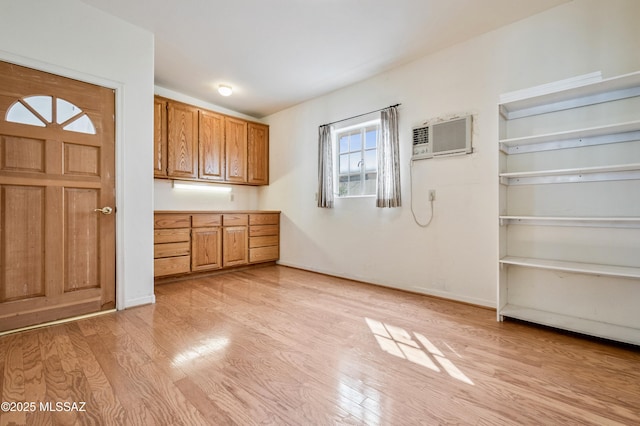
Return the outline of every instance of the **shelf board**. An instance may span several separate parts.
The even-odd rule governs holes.
[[[579,333],[603,338],[638,345],[640,345],[640,329],[580,318],[509,304],[499,310],[498,315],[513,318]]]
[[[567,131],[516,138],[503,139],[499,141],[500,149],[507,154],[513,154],[553,150],[614,143],[626,142],[640,140],[640,120],[634,121]]]
[[[632,267],[575,262],[520,257],[510,256],[506,256],[499,260],[501,265],[513,265],[541,269],[554,270],[594,275],[630,278],[640,278],[640,267]]]
[[[602,227],[617,228],[640,228],[640,217],[564,217],[542,216],[509,216],[505,215],[499,217],[501,225],[509,225],[513,224],[520,225],[562,226]]]
[[[566,89],[502,103],[500,107],[501,114],[508,120],[542,114],[622,99],[636,96],[640,96],[640,72],[632,73]]]
[[[572,183],[598,181],[640,179],[640,163],[629,164],[576,168],[537,171],[515,172],[500,173],[501,182],[508,185],[527,184],[564,183]]]

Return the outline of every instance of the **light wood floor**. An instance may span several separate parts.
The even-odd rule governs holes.
[[[482,424],[583,425],[640,424],[640,350],[599,342],[513,322],[497,323],[491,310],[362,284],[284,267],[274,266],[156,286],[157,303],[90,319],[0,337],[0,392],[3,401],[47,402],[86,402],[86,412],[42,411],[2,413],[0,424],[105,424],[174,425],[277,424],[310,425],[340,424],[393,425]]]

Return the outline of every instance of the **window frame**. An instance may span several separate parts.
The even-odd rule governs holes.
[[[380,132],[380,126],[381,120],[378,118],[364,121],[359,123],[332,129],[332,138],[334,154],[334,177],[336,184],[334,188],[334,195],[338,198],[362,198],[375,197],[377,192],[378,158],[378,140]],[[360,152],[359,162],[358,160],[360,186],[361,190],[359,194],[350,193],[342,194],[340,187],[340,178],[346,176],[352,176],[356,174],[351,171],[349,158],[346,172],[342,173],[340,169],[341,161],[341,155],[348,155],[348,159],[352,154]],[[360,149],[352,151],[348,145],[346,151],[341,152],[340,147],[340,140],[342,135],[360,133]],[[375,173],[374,180],[376,184],[370,193],[365,193],[366,188],[367,174]],[[375,153],[374,160],[374,170],[367,170],[366,153],[372,151]],[[375,130],[375,143],[373,147],[367,147],[366,134],[372,130]]]

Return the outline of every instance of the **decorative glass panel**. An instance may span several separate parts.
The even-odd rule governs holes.
[[[61,124],[67,121],[73,117],[81,113],[82,111],[80,108],[67,101],[63,99],[56,99],[56,108],[57,106],[56,115],[56,123]]]
[[[52,96],[31,96],[23,99],[26,103],[48,122],[51,123],[52,121]]]
[[[87,115],[83,114],[82,116],[70,123],[63,127],[64,130],[88,134],[96,134],[95,128],[93,124]]]
[[[36,95],[26,97],[12,105],[7,112],[5,121],[41,127],[45,127],[53,121],[53,97],[40,95]],[[88,134],[96,134],[96,130],[90,118],[85,114],[79,115],[82,113],[82,109],[63,99],[56,98],[56,105],[55,122],[58,124],[63,124],[76,117],[75,119],[63,127],[64,130]],[[35,113],[29,110],[25,104],[37,112]]]
[[[29,110],[20,102],[16,102],[7,112],[6,121],[30,125],[41,127],[46,127],[45,123]]]

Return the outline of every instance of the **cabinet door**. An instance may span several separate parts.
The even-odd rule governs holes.
[[[154,99],[154,177],[167,177],[167,101],[156,96]]]
[[[198,112],[197,108],[182,104],[173,102],[168,102],[168,176],[182,178],[198,178]]]
[[[203,179],[214,180],[224,180],[224,116],[207,111],[199,111],[199,177]]]
[[[218,269],[222,267],[222,241],[220,227],[213,227],[211,228],[196,228],[192,230],[191,247],[191,271],[198,271],[214,269]]]
[[[226,180],[230,182],[236,182],[247,183],[247,122],[245,121],[229,117],[225,117],[225,128]]]
[[[246,264],[248,263],[248,235],[247,226],[232,226],[223,228],[223,266],[227,267],[232,266]]]
[[[248,123],[248,183],[259,185],[268,185],[269,177],[269,126],[253,123]]]

